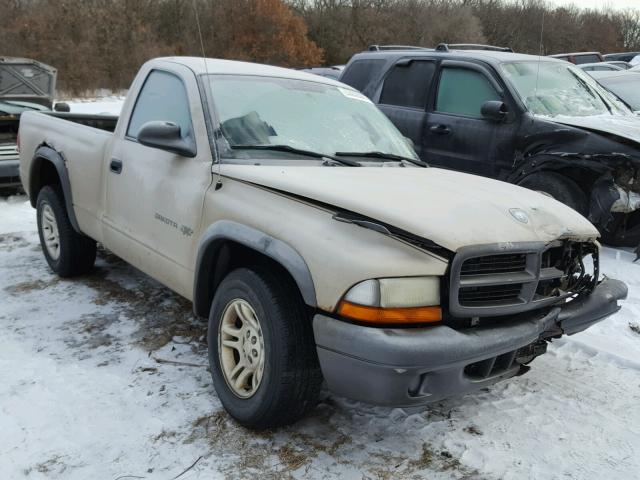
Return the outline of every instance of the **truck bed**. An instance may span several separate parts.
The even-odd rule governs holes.
[[[20,175],[24,189],[29,193],[31,166],[34,154],[40,146],[45,145],[64,155],[65,165],[70,178],[73,203],[81,230],[96,239],[100,238],[98,218],[102,211],[103,177],[104,173],[103,164],[106,149],[112,139],[118,117],[54,112],[49,113],[33,112],[24,112],[20,124]]]
[[[114,115],[105,115],[85,114],[65,112],[42,112],[47,115],[97,129],[113,133],[114,131],[119,117]]]
[[[16,146],[17,134],[20,123],[20,115],[11,115],[9,116],[0,117],[0,187],[12,187],[20,184],[20,178],[17,174],[17,167],[19,160],[19,155]],[[118,118],[117,116],[82,114],[63,112],[38,112],[46,115],[96,129],[108,132],[114,132]]]
[[[37,112],[47,115],[94,128],[110,132],[114,132],[119,116],[85,114],[62,112],[57,112],[51,111],[49,112]],[[0,116],[0,145],[11,145],[15,146],[20,120],[20,115],[10,115],[8,116]]]

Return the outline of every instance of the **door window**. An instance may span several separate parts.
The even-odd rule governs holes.
[[[474,70],[462,68],[449,68],[445,67],[442,71],[440,78],[436,103],[436,111],[446,113],[476,117],[481,117],[481,105],[487,101],[496,100],[501,100],[500,96],[488,79],[481,73]]]
[[[176,123],[181,129],[181,134],[183,138],[191,134],[192,126],[187,94],[183,82],[176,76],[166,72],[156,70],[149,74],[138,96],[130,121],[127,132],[127,137],[137,138],[140,128],[146,123],[152,121],[166,121]]]
[[[412,61],[407,64],[396,65],[385,79],[379,103],[383,104],[424,109],[426,105],[427,97],[435,70],[435,66],[434,62],[426,61]]]
[[[369,84],[369,82],[377,76],[384,66],[386,60],[380,59],[371,60],[366,59],[364,60],[358,60],[349,65],[341,76],[340,81],[361,91]]]
[[[600,56],[596,54],[587,54],[585,55],[576,55],[575,58],[575,63],[578,65],[588,63],[593,63],[600,62],[601,60]]]

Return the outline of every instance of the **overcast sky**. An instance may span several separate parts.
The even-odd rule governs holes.
[[[549,0],[550,3],[557,5],[566,5],[573,4],[580,7],[589,8],[613,8],[615,9],[634,8],[640,9],[640,0]]]

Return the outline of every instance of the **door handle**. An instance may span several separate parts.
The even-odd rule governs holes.
[[[446,135],[450,133],[451,129],[445,125],[441,124],[437,125],[435,125],[430,127],[430,131],[433,133],[442,135]]]
[[[115,159],[111,159],[110,166],[110,171],[116,174],[120,174],[122,171],[123,164],[121,160]]]

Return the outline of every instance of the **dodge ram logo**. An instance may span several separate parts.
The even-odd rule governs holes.
[[[514,218],[518,221],[522,223],[528,223],[529,219],[528,215],[527,214],[524,210],[517,208],[513,208],[509,210],[509,211]]]

